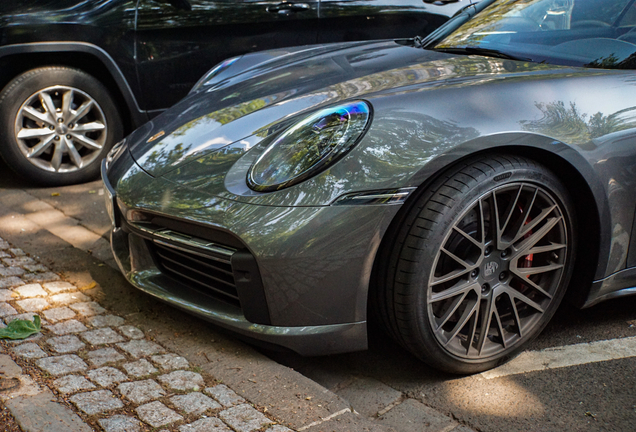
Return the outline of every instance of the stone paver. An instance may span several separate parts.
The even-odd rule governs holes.
[[[85,302],[91,299],[87,296],[78,292],[73,292],[71,293],[63,293],[50,296],[49,300],[52,304],[67,305],[77,302]],[[44,284],[45,286],[48,284]]]
[[[89,316],[98,315],[104,313],[105,309],[95,302],[82,302],[78,303],[73,303],[68,306],[74,310],[81,315],[85,316]]]
[[[87,329],[85,325],[77,320],[73,319],[56,324],[48,326],[47,327],[52,333],[60,335],[68,334],[73,333],[78,333],[86,331]]]
[[[193,392],[185,395],[179,395],[173,396],[170,400],[175,407],[190,414],[202,414],[209,410],[213,410],[221,408],[221,405],[215,401],[199,392]]]
[[[48,321],[52,322],[56,322],[66,320],[75,317],[76,313],[67,307],[60,307],[58,308],[54,308],[43,311],[43,314]]]
[[[41,285],[36,283],[37,284],[32,284],[24,285],[13,290],[15,292],[22,298],[43,297],[49,294],[43,289]]]
[[[86,370],[88,366],[86,364],[81,358],[76,355],[70,354],[72,355],[66,355],[42,358],[36,361],[36,363],[39,368],[44,370],[52,375],[59,375],[82,371]]]
[[[126,416],[122,415],[115,415],[108,418],[103,418],[98,420],[99,425],[103,428],[105,432],[137,432],[141,430],[138,420],[133,417]]]
[[[12,306],[7,303],[1,301],[0,306],[0,317],[3,317],[11,315],[17,314],[17,312]]]
[[[109,386],[115,383],[119,383],[123,381],[127,380],[127,376],[117,369],[112,367],[103,367],[98,369],[92,370],[87,373],[87,375],[90,380],[103,387]]]
[[[25,270],[19,267],[0,267],[0,276],[22,276],[25,272]]]
[[[4,404],[21,426],[24,432],[94,432],[71,408],[59,403],[50,391],[46,390],[34,395],[28,395],[5,399]],[[4,426],[1,430],[15,430],[7,425],[1,425]]]
[[[47,272],[48,268],[41,264],[26,264],[22,266],[30,272]]]
[[[7,302],[5,301],[13,300],[19,296],[12,291],[13,290],[4,289],[0,289],[0,302]]]
[[[137,407],[136,411],[142,420],[155,428],[167,425],[183,419],[183,417],[167,407],[160,402],[156,401]]]
[[[76,290],[76,287],[70,283],[62,281],[56,281],[54,282],[49,282],[42,285],[44,289],[48,291],[51,294],[58,294],[63,292],[72,291]]]
[[[3,258],[2,261],[4,265],[11,267],[16,266],[20,266],[24,264],[32,264],[36,263],[35,260],[29,257],[26,257],[22,256],[24,257],[8,258]]]
[[[75,393],[79,391],[95,389],[95,385],[82,376],[74,375],[68,375],[57,379],[53,381],[53,385],[62,393],[68,394]]]
[[[179,432],[232,432],[222,421],[217,418],[210,417],[208,418],[203,418],[192,423],[187,425],[179,426]]]
[[[139,329],[136,327],[129,325],[122,325],[124,326],[119,326],[118,329],[123,335],[130,339],[143,339],[145,336],[143,332]]]
[[[33,299],[28,299],[16,301],[16,304],[22,309],[27,312],[35,312],[40,311],[48,307],[49,303],[45,299],[41,298],[31,298]]]
[[[92,415],[109,411],[121,408],[124,406],[123,402],[111,392],[107,390],[99,390],[97,391],[77,394],[71,397],[70,399],[77,407],[88,415]]]
[[[180,390],[182,391],[193,390],[197,391],[204,387],[205,383],[201,375],[195,372],[187,371],[175,371],[168,374],[159,376],[158,380],[173,390]]]
[[[246,401],[232,390],[222,383],[213,387],[207,388],[203,391],[214,398],[219,402],[225,407],[230,407],[241,404],[245,403]]]
[[[118,343],[117,346],[128,353],[132,356],[136,358],[153,355],[153,354],[164,353],[165,351],[162,347],[155,343],[147,340],[133,340],[128,342],[122,343]]]
[[[47,342],[55,352],[62,353],[68,353],[75,352],[85,347],[85,344],[78,339],[77,336],[71,335],[67,335],[65,336],[54,337],[47,340]]]
[[[22,276],[22,279],[28,282],[45,282],[50,281],[59,280],[59,276],[52,272],[46,272],[42,273],[28,273]]]
[[[166,371],[176,370],[181,369],[185,369],[189,368],[189,364],[187,360],[183,357],[176,355],[178,354],[168,353],[170,354],[156,355],[151,357],[151,360],[162,369]]]
[[[116,332],[112,329],[107,327],[97,329],[86,332],[81,335],[83,339],[87,342],[92,345],[102,345],[112,343],[121,342],[125,340],[120,334]]]
[[[151,379],[147,380],[123,383],[118,386],[120,393],[133,402],[139,404],[147,402],[151,400],[157,399],[166,395],[166,393],[161,386]]]
[[[24,320],[28,320],[33,321],[35,316],[40,314],[36,314],[31,312],[29,313],[25,313],[14,315],[12,315],[4,317],[4,321],[7,323],[17,319]],[[46,326],[46,321],[41,319],[41,323]]]
[[[87,355],[88,362],[97,367],[110,363],[114,363],[125,359],[125,356],[120,353],[113,348],[104,348],[88,352]]]
[[[9,288],[18,286],[26,284],[20,278],[15,276],[10,276],[12,277],[0,278],[0,288]]]
[[[98,316],[93,316],[87,319],[87,322],[94,327],[115,327],[123,325],[124,319],[120,317],[113,315],[96,315]]]
[[[128,374],[132,376],[139,377],[145,376],[159,372],[151,363],[144,359],[140,360],[135,362],[124,364],[122,365]]]
[[[251,406],[247,404],[242,404],[225,410],[219,413],[219,417],[234,429],[239,432],[249,432],[260,429],[265,426],[273,423],[273,422]]]
[[[48,356],[37,344],[33,343],[24,343],[12,348],[12,351],[16,354],[21,357],[32,359],[37,359],[42,358]]]

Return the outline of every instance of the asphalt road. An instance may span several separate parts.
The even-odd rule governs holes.
[[[304,358],[289,352],[264,352],[277,361],[293,368],[350,400],[356,410],[374,415],[369,407],[383,397],[387,400],[409,397],[450,416],[476,430],[487,431],[636,431],[636,357],[588,363],[581,359],[581,365],[529,372],[489,379],[481,375],[458,377],[439,373],[425,366],[379,331],[372,328],[369,351],[326,357]],[[527,349],[532,351],[597,341],[636,337],[636,296],[607,302],[586,310],[579,310],[564,303],[548,327]],[[99,182],[60,188],[41,188],[30,185],[17,178],[0,161],[0,188],[21,188],[81,221],[84,226],[100,234],[108,230],[109,222],[105,214]],[[353,397],[352,389],[360,389]]]

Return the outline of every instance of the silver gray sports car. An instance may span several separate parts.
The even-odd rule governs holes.
[[[367,348],[367,319],[377,317],[389,334],[429,365],[456,373],[472,373],[493,367],[512,357],[545,327],[566,295],[581,308],[636,291],[636,24],[636,0],[487,0],[471,5],[428,38],[320,45],[262,52],[226,60],[204,76],[185,99],[126,138],[113,149],[101,167],[113,223],[112,248],[123,273],[134,286],[169,303],[243,335],[309,355],[337,353]]]

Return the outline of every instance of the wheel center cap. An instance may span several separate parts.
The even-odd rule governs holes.
[[[494,279],[500,266],[498,262],[494,261],[489,261],[484,265],[483,270],[483,275],[484,279],[489,281],[490,280]]]
[[[58,124],[56,128],[56,132],[59,134],[63,135],[67,133],[69,129],[68,128],[66,125],[62,124]]]

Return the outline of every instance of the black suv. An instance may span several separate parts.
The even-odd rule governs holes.
[[[0,154],[12,170],[36,182],[55,185],[85,181],[98,176],[99,163],[114,143],[128,133],[183,97],[203,73],[224,59],[253,51],[289,46],[353,40],[422,36],[435,29],[469,1],[437,1],[432,5],[419,0],[316,0],[299,2],[254,0],[32,0],[24,2],[0,1],[0,108]]]

